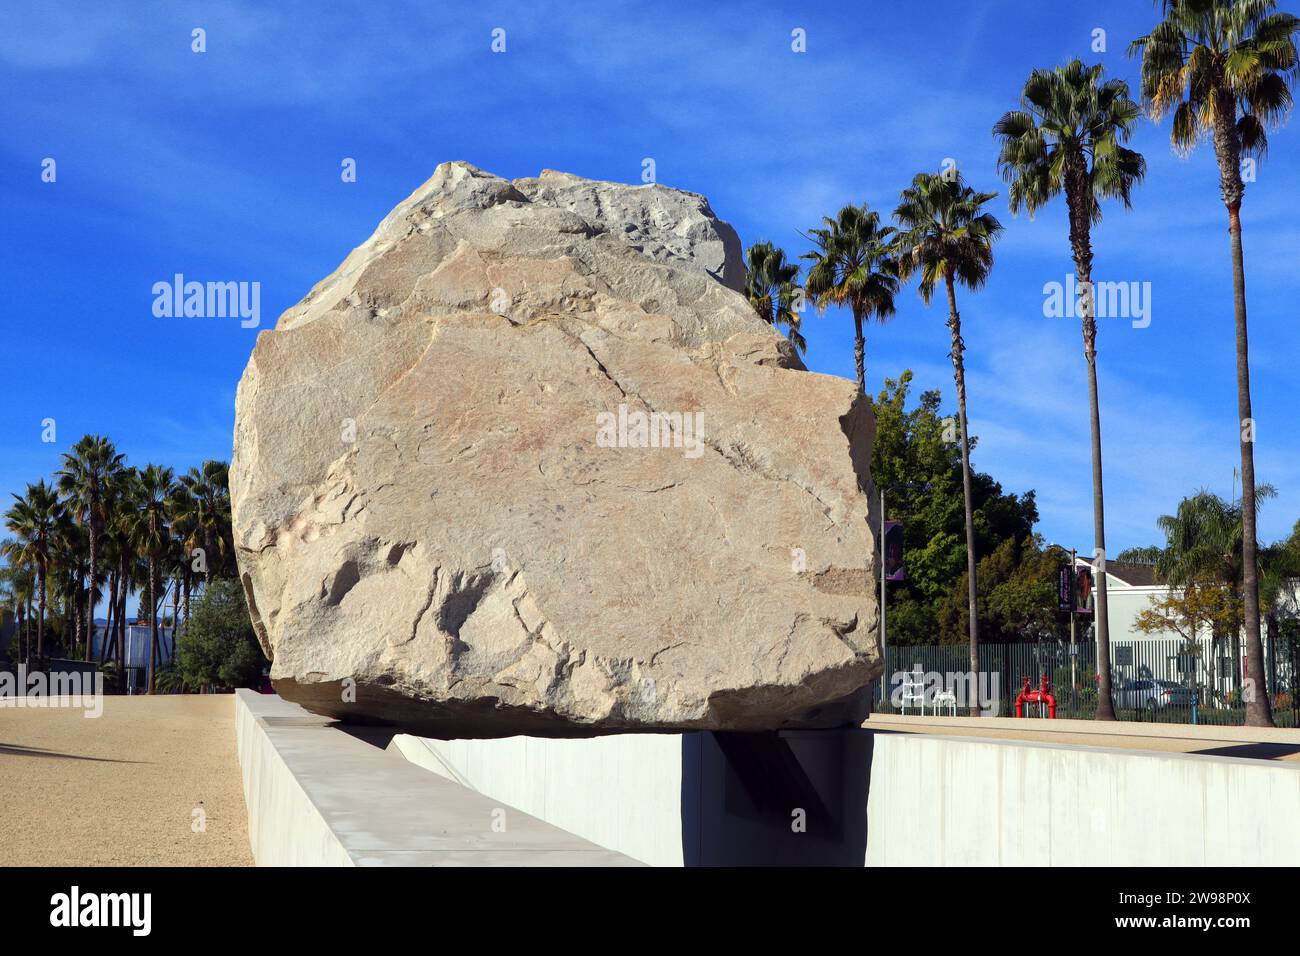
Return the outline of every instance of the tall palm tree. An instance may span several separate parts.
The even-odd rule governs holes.
[[[57,485],[68,509],[85,527],[88,533],[88,606],[85,613],[86,629],[85,659],[90,660],[93,641],[94,613],[100,539],[106,516],[106,506],[113,477],[123,468],[123,455],[117,452],[112,442],[102,436],[84,435],[63,458],[63,465],[57,474]]]
[[[192,523],[204,552],[206,565],[204,573],[205,583],[210,583],[216,573],[224,568],[233,554],[233,534],[231,526],[231,504],[229,490],[229,464],[223,461],[205,460],[200,468],[192,467],[179,479],[185,493],[173,506],[180,508],[187,523]],[[194,557],[191,547],[187,552],[187,559]]]
[[[894,314],[894,301],[899,285],[897,264],[891,253],[893,227],[881,226],[878,213],[870,211],[865,203],[861,206],[846,205],[835,219],[823,217],[823,228],[811,229],[809,238],[816,248],[801,257],[812,262],[805,284],[805,292],[821,312],[829,305],[849,306],[854,321],[856,382],[860,394],[865,396],[865,348],[863,324],[873,316],[882,322]]]
[[[203,547],[203,530],[201,526],[201,503],[192,491],[188,480],[191,476],[187,475],[178,479],[168,506],[173,536],[178,554],[175,571],[180,584],[181,596],[180,605],[183,622],[188,623],[191,590],[194,582],[193,558],[196,548]]]
[[[1141,112],[1130,98],[1127,84],[1118,79],[1104,80],[1101,65],[1088,67],[1076,59],[1059,68],[1033,70],[1021,93],[1021,108],[1005,113],[993,129],[1000,142],[998,169],[1009,184],[1009,201],[1013,215],[1023,208],[1032,214],[1061,192],[1065,194],[1069,223],[1069,234],[1077,279],[1081,290],[1080,308],[1090,404],[1095,551],[1095,625],[1098,648],[1099,693],[1097,719],[1115,719],[1111,693],[1110,650],[1105,563],[1104,505],[1099,408],[1096,368],[1096,324],[1091,282],[1092,258],[1091,227],[1101,220],[1101,199],[1116,198],[1129,208],[1132,187],[1146,174],[1142,155],[1125,147]]]
[[[118,561],[118,606],[116,615],[117,631],[114,642],[119,668],[124,668],[128,663],[126,603],[130,594],[143,588],[147,565],[142,560],[136,541],[136,519],[141,507],[142,494],[139,469],[127,466],[115,483],[115,510],[108,526],[108,533],[113,539]]]
[[[48,593],[48,579],[56,529],[62,517],[63,509],[55,489],[42,479],[35,484],[28,483],[25,496],[13,495],[16,503],[5,513],[6,527],[19,538],[35,566],[38,608],[36,655],[43,656]]]
[[[805,354],[807,343],[800,331],[800,317],[795,307],[799,294],[798,282],[799,265],[787,261],[784,251],[767,241],[760,241],[749,248],[746,258],[745,295],[760,318],[774,327],[785,326],[788,331],[788,338],[798,354]]]
[[[1266,127],[1280,123],[1293,103],[1287,77],[1298,70],[1296,37],[1300,30],[1300,18],[1276,11],[1275,0],[1160,0],[1164,19],[1148,34],[1132,42],[1129,53],[1141,55],[1142,97],[1151,116],[1156,119],[1173,110],[1171,140],[1176,151],[1188,154],[1202,137],[1211,139],[1218,165],[1221,197],[1227,209],[1233,274],[1240,457],[1243,487],[1241,515],[1243,524],[1243,587],[1248,673],[1256,688],[1265,687],[1259,610],[1255,475],[1253,453],[1254,433],[1249,379],[1248,334],[1240,211],[1245,189],[1241,167],[1242,156],[1262,156],[1267,146]],[[1250,726],[1273,726],[1268,694],[1256,693],[1248,697],[1246,721]]]
[[[67,656],[72,657],[79,652],[85,629],[84,613],[85,607],[85,584],[87,569],[88,536],[85,526],[77,522],[65,508],[61,513],[51,537],[52,546],[50,560],[51,567],[57,571],[53,579],[56,585],[55,591],[64,619],[64,638]]]
[[[998,194],[977,192],[962,181],[960,174],[953,177],[922,172],[915,176],[910,187],[904,189],[894,216],[900,227],[898,263],[901,278],[906,279],[917,273],[921,298],[928,305],[940,280],[944,285],[947,296],[961,445],[967,560],[970,668],[973,676],[979,672],[976,567],[976,558],[967,416],[967,396],[963,356],[965,348],[954,287],[959,283],[973,291],[985,285],[993,264],[992,244],[1003,228],[998,219],[982,208]],[[981,710],[976,680],[971,680],[970,716],[978,716]]]
[[[173,492],[174,476],[172,469],[150,464],[138,473],[137,490],[139,507],[133,514],[131,523],[133,543],[147,561],[147,577],[150,644],[146,681],[148,693],[153,691],[155,666],[158,649],[158,604],[161,588],[160,571],[169,547],[170,533],[167,521],[168,501]]]

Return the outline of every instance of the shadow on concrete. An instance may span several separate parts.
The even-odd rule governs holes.
[[[1268,760],[1279,760],[1300,753],[1300,744],[1246,743],[1192,751],[1198,755],[1232,757]]]
[[[867,805],[874,734],[858,727],[831,730],[781,731],[758,733],[695,733],[683,735],[681,804],[683,860],[687,866],[864,866],[867,838]]]
[[[362,724],[354,723],[334,722],[326,725],[333,729],[337,729],[357,739],[382,749],[387,749],[393,737],[403,731],[397,728],[385,725]]]
[[[0,755],[40,757],[44,758],[133,764],[142,762],[115,758],[102,758],[73,754],[18,745],[0,743]]]

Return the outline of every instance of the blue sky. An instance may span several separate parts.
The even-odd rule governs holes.
[[[799,233],[850,201],[889,211],[912,174],[952,159],[976,187],[1000,190],[990,126],[1015,100],[1030,69],[1081,56],[1136,84],[1137,67],[1124,48],[1155,21],[1154,6],[1129,0],[899,4],[710,4],[688,13],[663,4],[227,3],[5,5],[0,14],[0,81],[7,119],[0,129],[6,399],[0,403],[0,494],[55,470],[59,453],[86,431],[110,434],[133,462],[158,461],[178,468],[230,454],[235,387],[257,334],[232,319],[155,319],[151,286],[172,277],[261,283],[263,328],[339,264],[387,211],[447,160],[462,159],[509,178],[555,168],[594,178],[639,182],[643,158],[654,158],[659,182],[704,193],[746,242],[770,238],[796,256],[807,248]],[[1094,235],[1096,279],[1151,283],[1151,326],[1137,330],[1127,319],[1101,319],[1099,357],[1110,552],[1159,540],[1153,521],[1202,485],[1229,495],[1238,451],[1227,225],[1208,146],[1184,160],[1169,152],[1167,127],[1144,123],[1133,143],[1150,165],[1131,212],[1111,204]],[[1001,196],[994,205],[1007,227],[988,288],[962,297],[977,464],[1013,491],[1038,490],[1043,534],[1086,551],[1092,542],[1085,374],[1077,320],[1043,317],[1043,286],[1072,272],[1062,208],[1012,219]],[[1294,125],[1277,132],[1244,209],[1259,477],[1281,491],[1260,515],[1263,538],[1283,537],[1300,514],[1300,462],[1293,425],[1300,346],[1295,330],[1300,140]],[[919,387],[953,392],[943,311],[922,306],[913,288],[900,297],[896,319],[867,333],[868,390],[912,367]],[[850,318],[831,311],[805,320],[811,369],[852,377]],[[357,160],[357,182],[340,181],[342,158]],[[206,29],[207,53],[191,52],[191,30]],[[41,443],[44,418],[57,421],[58,443]],[[491,31],[506,30],[506,53],[491,53]],[[57,182],[40,181],[44,158],[56,159]],[[806,30],[807,53],[791,51],[793,29]],[[1106,30],[1107,52],[1092,53],[1093,29]]]

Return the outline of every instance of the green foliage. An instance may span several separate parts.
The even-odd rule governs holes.
[[[1057,610],[1055,585],[1058,566],[1068,561],[1068,555],[1057,546],[1045,546],[1038,535],[1022,538],[1007,537],[989,554],[978,560],[977,568],[977,606],[981,641],[1000,642],[1062,636],[1065,626],[1060,622]],[[958,582],[939,602],[937,612],[940,642],[959,643],[968,635],[966,581],[964,572]]]
[[[786,326],[789,340],[799,354],[805,354],[807,343],[800,331],[800,317],[795,308],[800,291],[798,286],[799,268],[797,263],[788,262],[783,250],[766,241],[760,241],[750,247],[746,256],[745,295],[757,314],[771,326]]]
[[[906,582],[889,584],[888,626],[890,644],[964,643],[966,639],[964,523],[960,447],[950,436],[954,424],[942,415],[939,391],[922,392],[915,406],[907,407],[913,374],[907,370],[896,380],[888,379],[874,404],[877,430],[872,452],[872,480],[886,492],[888,518],[904,521]],[[1057,563],[1064,559],[1058,549],[1046,549],[1032,531],[1038,516],[1034,493],[1008,494],[989,475],[973,471],[972,486],[982,640],[1006,640],[1037,635],[1055,623],[1054,573]]]
[[[261,671],[266,662],[252,629],[242,589],[236,580],[219,579],[213,581],[194,605],[189,623],[179,633],[176,648],[176,668],[185,686],[192,689],[208,686],[233,687],[256,687],[260,681]]]

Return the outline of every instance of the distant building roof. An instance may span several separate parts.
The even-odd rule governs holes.
[[[1156,577],[1154,565],[1112,561],[1107,561],[1106,566],[1108,580],[1115,579],[1128,586],[1134,587],[1155,586],[1161,583]],[[1090,567],[1094,564],[1082,555],[1078,557],[1079,563]]]

